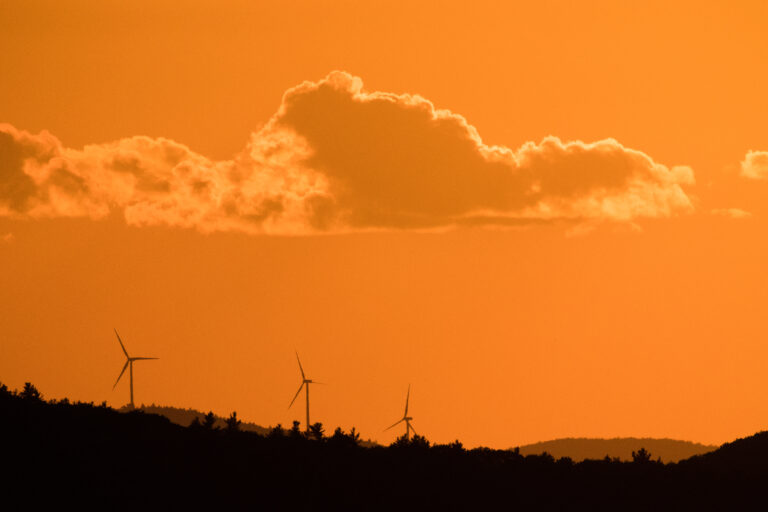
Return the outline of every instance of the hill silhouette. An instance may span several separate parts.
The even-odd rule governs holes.
[[[556,458],[568,457],[577,462],[587,459],[619,458],[624,461],[632,461],[632,453],[644,448],[664,462],[675,462],[715,450],[717,446],[699,444],[681,440],[650,438],[630,438],[605,439],[595,438],[565,438],[525,445],[518,448],[522,455],[547,453]]]
[[[464,449],[460,442],[433,445],[425,437],[400,438],[390,446],[360,447],[358,432],[337,429],[330,433],[318,422],[309,436],[296,426],[289,431],[275,426],[266,436],[241,430],[234,413],[219,430],[208,420],[183,427],[162,416],[141,411],[120,412],[101,404],[46,401],[30,383],[21,391],[10,391],[0,384],[0,453],[2,457],[0,506],[22,503],[24,508],[39,508],[53,500],[58,505],[160,508],[215,508],[228,507],[275,510],[589,510],[739,510],[764,498],[764,483],[768,474],[768,434],[762,433],[724,445],[716,451],[675,463],[656,463],[652,453],[640,449],[629,463],[609,458],[578,462],[549,455],[522,455],[518,450]]]
[[[685,461],[681,461],[680,466],[687,467],[706,468],[706,470],[741,478],[748,477],[754,475],[768,476],[768,432],[764,431],[748,437],[735,440],[724,444],[719,448],[711,452],[695,456]]]
[[[185,427],[189,426],[196,418],[201,422],[207,413],[197,410],[172,407],[171,406],[147,405],[142,405],[133,409],[126,405],[117,410],[123,412],[131,412],[135,410],[150,414],[154,414],[166,417],[173,423]],[[269,434],[270,429],[251,422],[241,421],[239,430],[253,432],[263,435]],[[216,428],[222,429],[226,427],[226,418],[220,416],[214,415],[215,422],[213,426]]]

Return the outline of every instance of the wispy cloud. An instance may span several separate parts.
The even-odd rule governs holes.
[[[714,209],[710,212],[714,215],[727,217],[737,219],[742,219],[751,217],[753,215],[751,213],[741,209],[735,208],[726,208],[722,209]]]
[[[252,135],[242,152],[230,160],[213,161],[169,139],[138,136],[77,149],[63,147],[57,138],[46,132],[34,135],[8,125],[0,125],[0,215],[22,217],[80,217],[101,218],[118,209],[129,224],[178,226],[206,231],[241,231],[251,233],[298,234],[383,229],[443,228],[458,225],[511,225],[565,219],[577,221],[630,221],[642,217],[666,217],[694,210],[683,188],[693,183],[693,171],[687,167],[668,167],[611,139],[590,143],[548,137],[538,143],[529,142],[516,149],[484,144],[476,129],[461,116],[438,108],[421,96],[364,91],[362,80],[343,72],[334,72],[318,82],[306,82],[287,91],[278,110],[264,128]]]

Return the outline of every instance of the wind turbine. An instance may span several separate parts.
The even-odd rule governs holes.
[[[310,384],[322,384],[322,383],[307,379],[302,367],[299,357],[296,351],[296,355],[302,378],[302,382],[297,392],[289,405],[289,409],[295,401],[299,395],[302,389],[306,386],[305,395],[306,393],[306,430],[308,433],[310,428],[309,387]]]
[[[408,389],[406,400],[404,415],[401,419],[386,429],[384,430],[386,431],[394,427],[405,420],[406,426],[406,431],[405,435],[407,440],[409,439],[411,430],[414,434],[418,435],[415,430],[410,423],[413,418],[408,415],[408,411],[410,388],[410,383]]]
[[[130,407],[134,409],[133,375],[133,365],[134,361],[143,360],[155,360],[159,358],[151,357],[130,357],[126,350],[122,341],[115,328],[115,333],[122,349],[127,359],[113,387],[113,391],[127,368],[130,368],[129,374],[130,378]]]

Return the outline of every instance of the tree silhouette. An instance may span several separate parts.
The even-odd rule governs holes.
[[[208,411],[210,412],[205,415],[202,425],[204,429],[208,430],[212,430],[216,429],[214,427],[216,420],[215,416],[212,411]]]
[[[410,444],[410,439],[404,434],[395,439],[390,445],[390,447],[396,448],[400,448],[409,446]]]
[[[270,430],[267,436],[268,439],[272,440],[281,439],[283,438],[285,434],[281,424],[278,423],[277,425]]]
[[[647,463],[651,461],[651,454],[643,446],[636,452],[632,450],[632,456],[633,462],[638,463]]]
[[[328,438],[329,444],[336,446],[357,446],[360,438],[360,434],[356,430],[354,426],[348,434],[343,431],[340,427],[337,427],[334,432],[333,435]]]
[[[23,399],[38,401],[42,400],[43,397],[36,387],[29,382],[25,382],[23,390],[20,395]]]
[[[227,432],[235,432],[239,431],[240,427],[241,421],[237,419],[236,411],[233,411],[229,418],[225,419],[226,427]]]
[[[404,434],[398,438],[389,446],[397,448],[404,448],[427,449],[430,447],[430,442],[423,436],[416,434],[414,434],[410,439]]]
[[[190,428],[194,430],[199,430],[203,428],[201,423],[199,417],[195,416],[189,425],[189,429]]]
[[[292,424],[292,426],[290,430],[290,437],[293,439],[298,439],[303,437],[303,434],[301,430],[300,423],[299,421],[295,420],[294,420]]]
[[[319,441],[323,439],[324,431],[323,426],[321,422],[316,422],[310,426],[308,434],[309,437]]]

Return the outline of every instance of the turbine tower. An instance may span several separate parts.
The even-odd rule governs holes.
[[[130,386],[130,407],[134,408],[133,374],[133,365],[134,361],[143,360],[154,360],[159,359],[154,357],[130,357],[119,335],[115,328],[115,333],[127,360],[120,373],[113,387],[113,391],[127,368],[129,368]]]
[[[395,423],[386,429],[385,431],[390,429],[402,422],[405,421],[406,427],[406,431],[405,435],[407,441],[410,437],[411,430],[414,434],[418,435],[414,429],[411,424],[412,417],[408,416],[409,397],[410,391],[410,384],[408,388],[405,407],[404,416],[399,420]]]
[[[322,384],[322,383],[308,379],[307,379],[302,367],[299,357],[296,351],[296,355],[302,378],[302,382],[297,392],[289,405],[289,409],[295,401],[299,395],[302,389],[306,386],[305,392],[306,396],[306,431],[309,432],[310,426],[310,418],[309,395],[309,385],[312,384]]]

